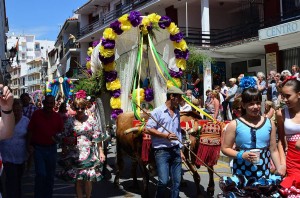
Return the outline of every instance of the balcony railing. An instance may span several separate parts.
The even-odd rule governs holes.
[[[27,81],[27,86],[36,85],[40,85],[41,83],[41,81],[39,80],[30,80],[32,81]]]
[[[72,40],[68,40],[66,44],[64,45],[64,49],[65,53],[64,51],[65,54],[68,53],[69,50],[72,49],[79,49],[80,48],[80,44],[79,43]]]
[[[158,1],[156,0],[135,0],[135,1],[128,4],[126,4],[122,5],[119,9],[113,10],[103,15],[103,16],[84,27],[81,28],[78,34],[78,38],[80,38],[96,30],[100,29],[100,27],[111,22],[124,14],[128,13],[131,11],[135,10],[140,7],[146,4],[146,3]]]
[[[40,73],[40,71],[41,67],[34,67],[36,68],[28,69],[27,74]]]
[[[286,11],[280,16],[275,17],[267,20],[251,19],[252,20],[243,24],[230,27],[220,30],[211,30],[210,33],[202,33],[201,28],[197,28],[191,27],[188,28],[188,36],[186,36],[185,27],[180,27],[181,30],[185,37],[186,41],[190,44],[201,45],[217,46],[242,40],[247,39],[258,36],[258,30],[269,27],[292,21],[300,19],[300,9],[293,9],[295,10]],[[137,1],[121,6],[121,8],[107,13],[99,20],[99,19],[88,25],[80,29],[78,36],[82,37],[98,29],[102,26],[111,22],[122,15],[138,8],[145,4],[157,0],[140,0],[142,1]]]

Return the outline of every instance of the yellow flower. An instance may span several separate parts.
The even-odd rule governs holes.
[[[176,85],[170,80],[167,81],[167,88],[169,88],[173,86],[176,86],[180,88],[181,86],[181,82],[180,78],[173,78],[174,82],[175,80]]]
[[[126,21],[121,24],[121,28],[123,31],[127,31],[131,29],[132,25],[130,22],[131,21]]]
[[[186,42],[183,38],[179,43],[175,42],[173,42],[174,48],[178,49],[182,51],[186,51],[188,47],[187,46]]]
[[[179,33],[180,31],[176,24],[173,22],[172,21],[169,27],[167,27],[167,29],[171,35],[174,35]]]
[[[128,21],[128,18],[129,14],[124,14],[123,16],[119,17],[118,21],[121,23],[126,22],[124,21]]]
[[[141,103],[142,102],[143,102],[145,98],[145,96],[144,89],[142,88],[138,88],[140,89],[136,89],[134,90],[132,95],[136,95],[136,98],[133,98],[133,99],[136,103],[139,99]],[[139,98],[138,96],[139,93]]]
[[[91,47],[89,47],[87,53],[88,56],[91,56],[93,51],[93,48]]]
[[[117,35],[113,30],[112,28],[107,28],[104,30],[103,37],[103,38],[111,40],[115,40],[117,36]]]
[[[124,31],[130,30],[132,26],[129,20],[128,19],[129,14],[128,16],[128,14],[124,14],[123,16],[118,19],[118,20],[121,24],[121,29]]]
[[[86,63],[86,67],[88,70],[91,69],[91,62],[89,61],[87,62]]]
[[[72,90],[71,88],[70,92],[74,92],[73,88]]]
[[[107,63],[109,64],[103,65],[104,72],[105,71],[107,72],[115,70],[115,66],[117,64],[114,62],[110,63]]]
[[[149,34],[148,33],[148,31],[147,26],[141,26],[141,30],[143,35]]]
[[[111,57],[113,54],[114,56],[114,49],[105,49],[104,46],[101,45],[99,49],[100,55],[106,58]]]
[[[106,85],[107,90],[111,91],[116,90],[121,88],[121,84],[119,79],[117,77],[117,79],[111,82],[107,82]]]
[[[153,14],[149,14],[147,17],[152,23],[156,23],[156,25],[159,21],[161,17],[161,16],[155,13],[151,13]]]
[[[142,25],[148,27],[146,26],[150,26],[151,22],[148,17],[143,17],[142,21],[141,25],[142,23]]]
[[[117,98],[111,97],[110,101],[110,105],[112,109],[121,109],[121,101],[120,97]]]
[[[51,89],[47,89],[46,92],[49,93],[51,92]]]
[[[175,59],[176,63],[176,65],[177,67],[182,69],[183,70],[187,69],[186,68],[186,60],[184,59]]]

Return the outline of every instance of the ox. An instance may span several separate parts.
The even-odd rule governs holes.
[[[148,163],[154,163],[154,159],[153,156],[149,157],[149,160],[146,164],[142,159],[142,146],[143,136],[138,134],[136,129],[132,129],[133,123],[135,119],[133,112],[128,112],[119,115],[116,121],[117,126],[116,135],[116,139],[117,143],[116,147],[117,151],[116,157],[117,159],[116,174],[114,182],[115,185],[119,185],[119,178],[124,166],[123,155],[126,154],[132,159],[132,167],[131,172],[133,179],[133,185],[137,187],[137,177],[136,170],[138,165],[140,165],[143,178],[143,182],[142,197],[148,197],[149,173],[146,167]],[[186,164],[192,173],[193,177],[196,187],[198,196],[201,196],[200,181],[200,177],[198,173],[197,168],[194,164],[195,164],[196,158],[190,151],[196,154],[199,146],[197,135],[196,133],[190,133],[193,131],[197,131],[198,127],[198,122],[201,118],[200,114],[193,112],[185,112],[181,114],[180,119],[182,123],[187,123],[192,120],[195,124],[191,127],[182,127],[185,129],[182,129],[183,135],[188,137],[190,144],[190,150],[186,149],[184,149],[184,154],[186,158],[185,164]],[[213,166],[208,167],[209,177],[209,185],[207,189],[208,194],[212,196],[214,192]],[[141,117],[147,120],[149,115],[142,113]],[[131,133],[125,133],[130,129],[132,128]]]

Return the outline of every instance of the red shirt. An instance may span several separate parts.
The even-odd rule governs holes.
[[[56,144],[53,140],[54,135],[63,131],[63,125],[64,127],[63,121],[60,115],[57,113],[53,111],[51,115],[45,114],[44,110],[40,109],[34,112],[31,118],[28,128],[29,130],[32,134],[31,140],[31,144],[44,145],[44,146]]]

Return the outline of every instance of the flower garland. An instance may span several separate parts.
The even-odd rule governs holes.
[[[56,78],[49,82],[48,83],[46,91],[47,95],[51,95],[56,96],[59,89],[59,78]],[[74,91],[74,87],[73,83],[70,78],[64,77],[63,82],[62,84],[64,85],[63,88],[68,92],[64,94],[67,96],[67,100],[70,100],[72,97]],[[69,88],[66,88],[66,84],[67,86]],[[62,91],[64,91],[63,89]]]
[[[249,88],[255,88],[255,87],[257,84],[256,80],[252,77],[250,76],[246,76],[244,77],[240,80],[239,87],[243,89],[242,90]]]
[[[99,41],[95,41],[92,43],[92,47],[89,47],[87,53],[88,56],[86,58],[86,65],[87,73],[91,75],[92,74],[91,65],[91,56],[94,49],[99,43]]]
[[[188,59],[189,53],[187,45],[184,39],[182,34],[179,29],[173,21],[167,16],[161,16],[154,13],[142,17],[139,11],[133,11],[128,14],[125,14],[115,21],[111,23],[109,27],[104,30],[103,36],[101,39],[101,45],[99,49],[99,58],[103,65],[107,91],[108,89],[111,93],[110,105],[113,110],[111,115],[114,120],[119,114],[123,112],[121,108],[121,101],[120,97],[121,93],[120,91],[121,87],[120,79],[118,77],[116,69],[115,56],[115,41],[118,35],[121,35],[124,31],[128,31],[133,27],[139,26],[141,32],[145,35],[149,33],[154,27],[159,27],[162,29],[167,29],[170,34],[170,40],[173,41],[174,51],[175,56],[176,60],[176,66],[180,69],[179,72],[170,71],[170,75],[172,76],[172,79],[168,79],[167,88],[174,85],[180,87],[181,83],[180,77],[182,76],[182,70],[185,70],[186,66],[186,60]],[[146,101],[152,99],[153,99],[153,91],[149,88],[144,90],[144,97]],[[141,91],[140,89],[135,91]]]

